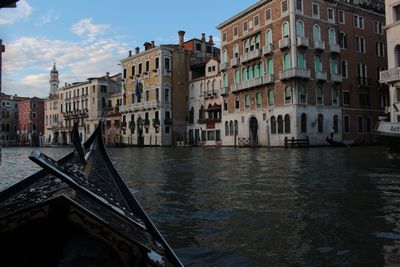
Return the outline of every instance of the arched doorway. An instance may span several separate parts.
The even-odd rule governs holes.
[[[258,145],[258,121],[256,117],[251,117],[249,121],[250,139],[250,143],[252,146],[257,145]]]
[[[137,120],[137,145],[142,146],[144,145],[143,127],[143,121],[141,117],[140,116]]]

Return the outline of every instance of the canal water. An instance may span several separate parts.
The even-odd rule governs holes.
[[[400,156],[392,155],[381,147],[284,149],[182,148],[111,148],[108,152],[120,173],[166,238],[186,265],[193,266],[380,266],[400,264]],[[27,159],[31,148],[3,148],[0,170],[0,188],[4,188],[39,169]],[[43,153],[59,158],[68,152],[71,148],[42,148]]]

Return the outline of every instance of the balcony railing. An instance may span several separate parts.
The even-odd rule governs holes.
[[[260,57],[261,55],[261,53],[259,49],[254,49],[256,50],[251,51],[240,56],[240,62],[243,63]]]
[[[128,105],[122,106],[119,107],[121,113],[138,111],[139,110],[157,109],[161,106],[159,101],[153,100],[155,101],[144,102],[136,103]]]
[[[265,84],[269,84],[274,83],[274,75],[272,74],[265,74],[262,78],[262,83]]]
[[[228,63],[226,62],[224,62],[220,64],[220,70],[223,71],[227,70],[228,68]]]
[[[317,50],[325,50],[325,42],[323,41],[314,41],[314,48]]]
[[[273,51],[272,44],[267,44],[267,45],[263,47],[262,52],[263,50],[263,55],[271,54]]]
[[[227,95],[229,92],[229,87],[227,86],[223,86],[221,89],[221,95]]]
[[[309,69],[291,68],[290,69],[282,70],[280,73],[280,80],[282,80],[294,78],[300,78],[309,79],[310,77],[310,71]]]
[[[201,118],[200,120],[199,118],[197,122],[200,124],[216,123],[220,123],[221,122],[221,118]]]
[[[331,82],[341,83],[342,81],[342,75],[340,74],[332,74],[331,72],[330,79],[331,77]]]
[[[231,91],[235,92],[248,89],[251,88],[262,85],[263,84],[262,79],[262,77],[257,77],[257,78],[250,80],[249,80],[234,84],[233,90]]]
[[[309,39],[306,37],[297,37],[297,46],[304,47],[308,47],[309,45]]]
[[[234,67],[239,65],[239,58],[235,57],[236,58],[232,58],[231,61],[231,66]]]
[[[380,72],[380,78],[379,82],[382,83],[399,82],[400,80],[400,67],[398,67],[396,68],[383,71]]]
[[[279,48],[282,49],[290,47],[290,39],[289,37],[285,37],[279,40]]]
[[[340,53],[340,46],[337,44],[329,44],[329,51],[332,53]]]
[[[326,81],[327,79],[327,73],[325,72],[315,72],[315,80],[322,81]]]

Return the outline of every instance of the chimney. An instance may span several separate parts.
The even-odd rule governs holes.
[[[211,34],[209,37],[209,44],[211,45],[215,44],[213,42],[213,37]]]
[[[106,79],[109,79],[109,74],[111,73],[107,72],[106,73],[106,77],[105,75]]]
[[[205,33],[202,33],[201,41],[204,42],[205,42],[206,38],[205,40]]]
[[[184,47],[184,39],[185,31],[181,31],[183,30],[179,31],[178,30],[179,40],[179,45],[180,47]]]
[[[155,47],[155,41],[151,41],[152,47]]]
[[[66,88],[68,84],[65,82],[65,86]]]
[[[135,49],[135,53],[137,56],[140,52],[140,49],[141,48],[137,47]]]
[[[132,56],[132,52],[133,51],[129,50],[128,55],[130,58]]]

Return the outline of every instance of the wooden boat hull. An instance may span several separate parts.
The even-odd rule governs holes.
[[[383,121],[379,121],[375,129],[375,133],[379,142],[383,143],[387,148],[393,152],[400,153],[400,123],[396,123]]]

